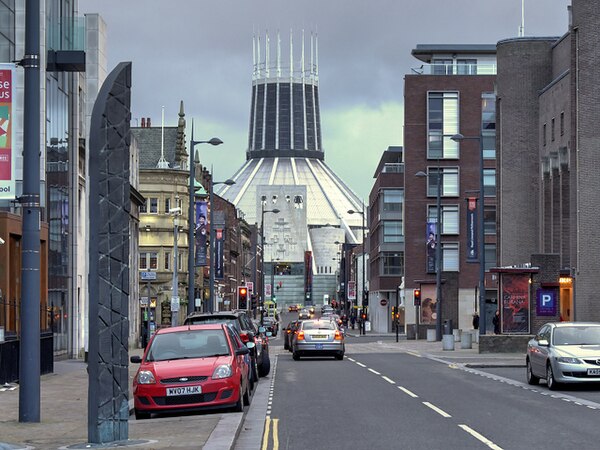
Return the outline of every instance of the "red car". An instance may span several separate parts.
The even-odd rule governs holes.
[[[129,361],[141,364],[134,378],[133,385],[134,406],[136,419],[147,419],[153,413],[220,408],[231,408],[235,411],[242,412],[244,406],[250,404],[250,385],[249,381],[250,359],[250,348],[254,345],[253,341],[244,345],[239,335],[231,326],[224,324],[207,324],[174,327],[161,329],[155,334],[147,347],[143,357],[132,356]]]

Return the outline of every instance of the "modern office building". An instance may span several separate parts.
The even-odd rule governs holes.
[[[405,322],[404,305],[403,299],[400,295],[405,266],[404,225],[405,216],[404,205],[404,173],[403,147],[390,146],[382,155],[374,175],[375,181],[370,193],[369,202],[369,276],[370,318],[372,330],[379,332],[393,332],[392,311],[398,305],[398,322],[403,334]]]
[[[435,245],[441,246],[441,319],[454,328],[470,329],[478,302],[480,271],[479,236],[476,218],[483,206],[485,215],[485,268],[494,267],[496,263],[496,202],[495,101],[494,86],[496,70],[496,45],[460,45],[445,44],[441,45],[418,45],[411,54],[422,63],[405,76],[404,168],[405,172],[403,229],[404,233],[405,324],[414,324],[418,320],[420,337],[425,338],[425,328],[434,327],[437,321],[436,307],[437,295],[436,258]],[[485,292],[487,321],[491,326],[491,318],[496,308],[496,291],[492,275],[485,273]],[[421,289],[422,303],[416,312],[413,303],[413,289]],[[459,133],[470,139],[459,143],[450,138]],[[484,188],[484,201],[482,206],[479,189],[482,175]],[[480,169],[480,157],[483,157],[483,174]],[[439,227],[439,242],[435,242]]]
[[[503,40],[498,43],[498,74],[497,78],[498,112],[498,216],[499,228],[498,255],[500,268],[519,270],[530,280],[526,270],[534,268],[545,275],[544,279],[534,277],[527,307],[531,317],[530,331],[535,332],[543,320],[600,320],[600,307],[598,303],[598,273],[600,269],[600,241],[598,237],[598,212],[600,205],[598,168],[600,164],[600,133],[597,128],[600,117],[598,86],[600,78],[600,52],[597,45],[600,14],[595,3],[582,0],[573,0],[569,12],[569,28],[562,37],[525,37]],[[540,315],[537,301],[539,290],[546,290],[555,299],[554,310],[547,315]],[[551,268],[548,259],[553,255],[559,260]]]
[[[305,38],[302,34],[300,61],[294,60],[293,35],[289,35],[289,61],[284,64],[281,57],[281,42],[278,34],[275,61],[270,60],[271,45],[267,35],[264,61],[261,57],[260,37],[255,42],[248,148],[246,152],[247,160],[233,176],[236,184],[222,187],[217,193],[243,211],[248,222],[264,226],[266,299],[271,298],[271,292],[284,303],[298,303],[300,297],[309,302],[321,303],[327,294],[331,298],[336,292],[336,241],[356,244],[362,240],[362,219],[360,214],[349,214],[350,210],[362,213],[362,203],[346,184],[326,165],[324,147],[321,136],[318,76],[318,48],[316,36],[310,35],[310,63],[305,60]]]

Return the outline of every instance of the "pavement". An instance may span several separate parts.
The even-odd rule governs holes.
[[[17,384],[0,387],[0,450],[35,449],[66,449],[130,447],[148,449],[188,449],[227,450],[235,448],[258,449],[263,431],[264,419],[267,410],[268,394],[276,369],[269,376],[262,379],[254,393],[251,405],[244,413],[213,413],[159,417],[148,420],[137,421],[132,415],[129,421],[129,440],[106,444],[88,444],[87,439],[87,396],[88,378],[85,361],[77,360],[55,361],[55,372],[41,377],[41,421],[37,423],[19,423],[19,388]],[[348,344],[353,346],[352,352],[361,348],[373,352],[373,344],[382,351],[395,352],[402,351],[442,362],[470,367],[524,367],[525,355],[509,353],[479,354],[477,343],[473,343],[470,349],[461,349],[461,342],[455,342],[454,350],[444,350],[441,342],[429,342],[425,340],[407,340],[403,334],[395,342],[395,334],[380,334],[368,332],[362,336],[350,328],[347,335],[358,337]],[[276,354],[283,350],[279,338],[272,347],[272,363],[276,358]],[[129,372],[131,381],[139,365],[130,364]],[[132,350],[130,355],[141,354],[141,350]],[[131,410],[133,401],[129,400]]]

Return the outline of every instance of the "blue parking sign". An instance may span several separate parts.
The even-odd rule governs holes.
[[[555,316],[557,312],[558,293],[556,289],[538,289],[536,299],[536,314],[539,316]]]

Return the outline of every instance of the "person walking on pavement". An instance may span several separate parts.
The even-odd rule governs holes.
[[[356,316],[353,312],[350,317],[350,320],[353,331],[355,328]]]
[[[494,326],[494,334],[499,334],[501,333],[500,322],[500,313],[498,309],[495,313],[495,314],[492,321]]]

